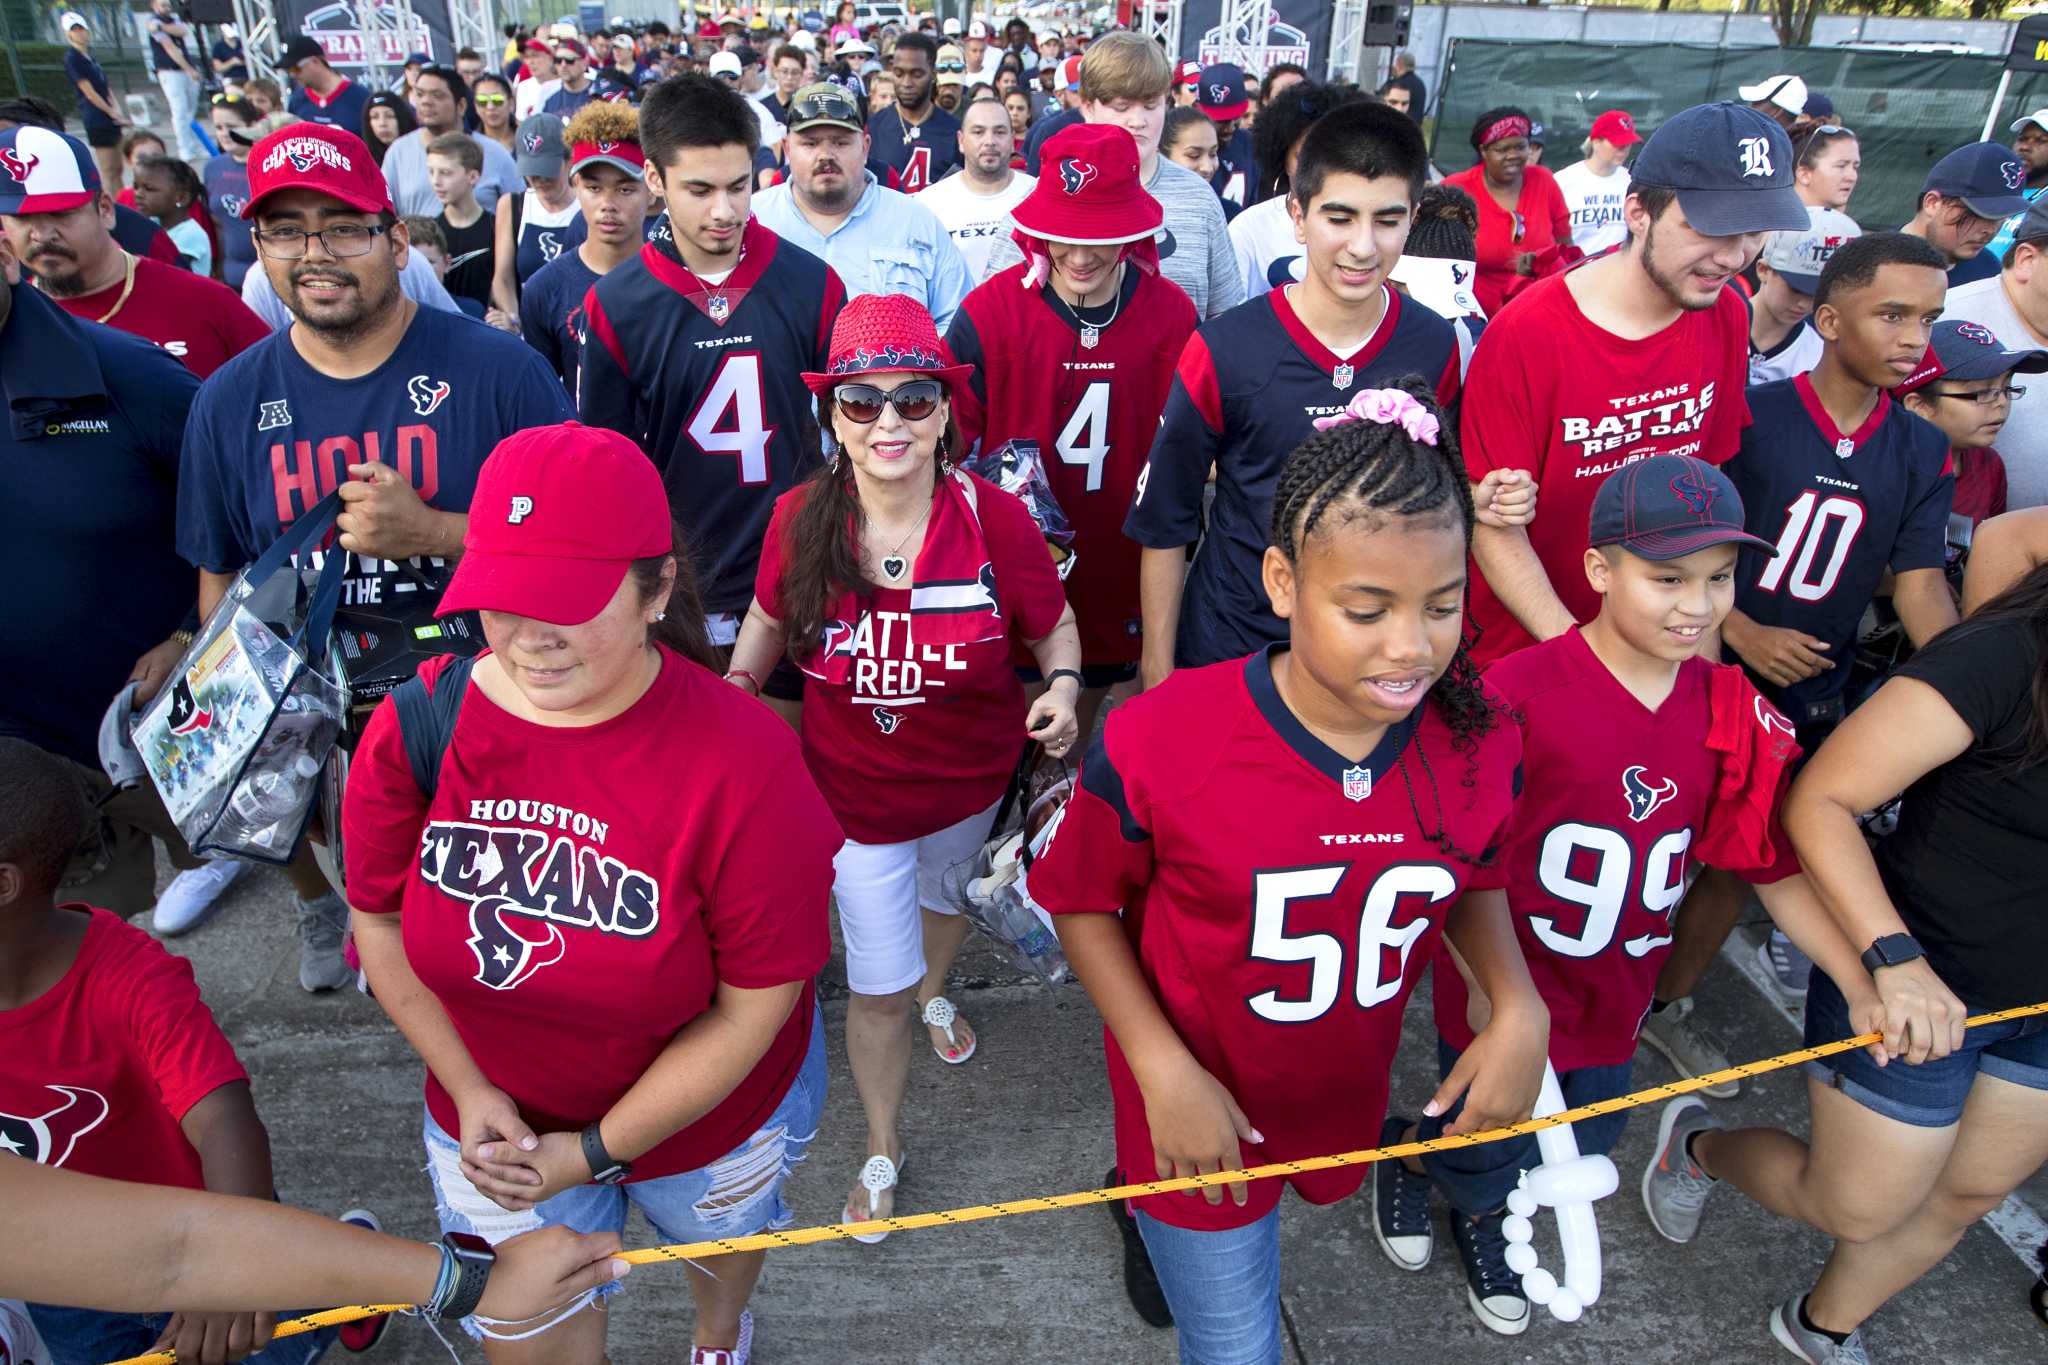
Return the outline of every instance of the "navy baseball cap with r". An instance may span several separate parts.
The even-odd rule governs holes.
[[[2007,145],[1987,141],[1967,144],[1943,156],[1929,172],[1921,194],[1933,192],[1961,200],[1970,212],[1980,217],[1998,219],[2026,212],[2031,203],[2022,193],[2026,183],[2026,167]]]
[[[1614,545],[1647,560],[1666,561],[1725,543],[1753,547],[1775,557],[1774,545],[1744,531],[1744,508],[1734,484],[1717,468],[1691,456],[1661,454],[1633,462],[1610,476],[1597,492],[1591,515],[1589,545],[1595,548]]]
[[[1689,108],[1664,121],[1638,152],[1632,170],[1633,183],[1673,189],[1687,222],[1703,236],[1734,236],[1778,230],[1806,230],[1810,218],[1794,187],[1795,156],[1789,139],[1778,123],[1746,105],[1722,102]]]

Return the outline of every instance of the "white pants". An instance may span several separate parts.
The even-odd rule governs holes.
[[[848,838],[835,858],[834,892],[845,946],[849,989],[870,997],[894,994],[918,983],[926,973],[920,907],[947,914],[957,913],[945,898],[941,884],[947,869],[975,854],[988,835],[999,801],[972,816],[923,838],[892,844],[864,844]]]
[[[198,87],[191,77],[176,69],[156,71],[156,80],[168,103],[170,124],[175,132],[178,158],[188,161],[200,160],[206,153],[191,128],[196,110]]]

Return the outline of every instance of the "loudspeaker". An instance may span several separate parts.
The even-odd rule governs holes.
[[[1364,45],[1370,47],[1376,46],[1400,49],[1408,45],[1413,6],[1411,0],[1374,0],[1367,8],[1364,38]]]
[[[210,25],[229,24],[236,22],[231,0],[187,0],[183,7],[186,16],[194,22]]]

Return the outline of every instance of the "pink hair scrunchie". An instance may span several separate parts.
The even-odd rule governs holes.
[[[1362,389],[1341,413],[1313,420],[1316,430],[1325,430],[1358,420],[1399,425],[1412,439],[1431,446],[1437,445],[1441,428],[1439,419],[1412,395],[1402,389]]]

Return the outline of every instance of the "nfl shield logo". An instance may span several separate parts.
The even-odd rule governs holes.
[[[730,306],[728,298],[723,294],[716,294],[710,298],[708,306],[708,313],[711,320],[715,323],[723,324],[729,318]]]
[[[1369,798],[1372,791],[1372,775],[1369,769],[1355,766],[1344,770],[1341,775],[1343,794],[1349,801],[1358,802]]]

